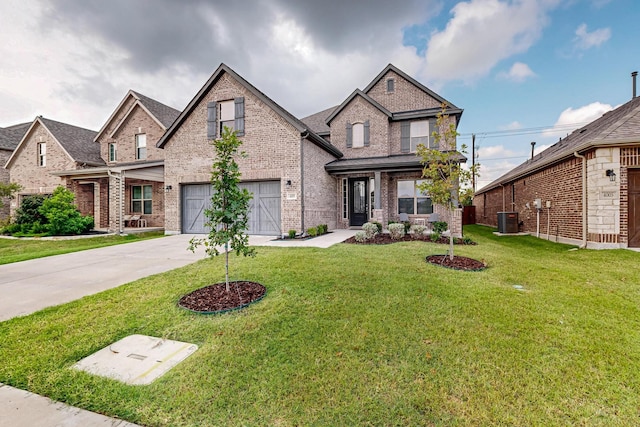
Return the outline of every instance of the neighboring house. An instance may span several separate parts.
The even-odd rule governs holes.
[[[478,223],[496,227],[498,212],[512,211],[519,213],[520,231],[532,233],[551,240],[582,245],[589,248],[613,248],[640,247],[640,98],[635,98],[576,131],[475,193],[476,219]],[[538,198],[540,208],[535,206]]]
[[[181,112],[136,92],[130,90],[92,140],[97,146],[104,166],[85,170],[70,169],[58,170],[54,174],[64,178],[76,188],[82,184],[94,186],[96,194],[101,194],[96,203],[99,207],[95,211],[96,227],[108,229],[112,231],[122,231],[127,217],[133,215],[140,217],[143,221],[133,225],[144,224],[148,227],[164,227],[164,197],[165,193],[164,178],[164,151],[155,147],[156,143]]]
[[[8,128],[0,128],[0,182],[5,184],[10,182],[9,170],[4,167],[26,132],[32,123],[28,122],[7,127]],[[6,198],[1,200],[0,200],[2,207],[0,207],[0,221],[8,219],[10,212],[10,205],[11,199]]]
[[[254,194],[249,221],[249,234],[285,235],[289,230],[303,231],[319,224],[327,224],[330,229],[360,226],[372,218],[384,222],[398,219],[401,212],[407,213],[411,219],[428,219],[434,209],[428,195],[419,194],[415,187],[421,176],[422,166],[414,152],[418,143],[434,146],[433,132],[436,116],[444,102],[456,127],[462,111],[392,65],[387,66],[363,91],[356,90],[342,104],[301,120],[296,118],[222,63],[156,145],[165,150],[165,232],[170,233],[206,233],[204,210],[209,206],[211,186],[209,182],[214,154],[210,141],[219,137],[224,125],[235,129],[243,144],[241,148],[247,156],[238,159],[244,187]],[[461,227],[459,212],[453,232],[460,235]]]
[[[10,180],[21,186],[17,199],[11,202],[11,215],[15,210],[24,196],[36,194],[51,194],[57,186],[67,184],[65,180],[54,174],[55,171],[66,170],[80,170],[105,165],[100,156],[99,145],[93,141],[97,132],[52,120],[39,116],[31,123],[6,163],[5,167],[9,172]],[[76,195],[76,203],[83,214],[88,215],[93,215],[95,198],[93,185],[79,182],[72,189]]]

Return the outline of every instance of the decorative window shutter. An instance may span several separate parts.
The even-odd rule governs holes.
[[[364,123],[364,146],[366,147],[370,146],[370,121],[368,120],[367,119]]]
[[[216,139],[217,135],[217,121],[216,117],[217,113],[217,102],[209,102],[207,105],[207,137],[209,140]]]
[[[245,132],[245,110],[244,97],[240,97],[234,99],[235,107],[235,128],[237,136],[243,136]]]
[[[347,121],[346,128],[346,142],[347,148],[352,148],[353,135],[352,124],[348,122]]]
[[[435,119],[430,119],[429,122],[429,148],[434,149],[438,149],[438,140],[434,137],[434,133],[436,133],[437,132],[436,121]]]
[[[410,151],[410,122],[401,122],[401,152],[404,153],[409,153]]]

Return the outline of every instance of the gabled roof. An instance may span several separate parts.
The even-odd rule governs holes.
[[[97,132],[91,130],[48,119],[38,116],[31,124],[29,128],[25,133],[9,159],[5,167],[8,168],[12,163],[31,134],[38,125],[43,126],[53,137],[70,159],[79,163],[85,163],[91,166],[101,166],[106,164],[100,156],[100,145],[94,141]]]
[[[109,136],[113,136],[124,123],[134,109],[138,106],[145,110],[154,121],[165,131],[179,115],[180,111],[166,105],[146,96],[132,90],[129,90],[118,106],[116,108],[100,130],[96,135],[95,142],[99,139],[122,109],[127,100],[131,97],[135,100],[126,112],[120,121]]]
[[[365,93],[359,89],[356,89],[351,95],[326,118],[326,124],[330,126],[331,121],[355,98],[359,96],[369,103],[384,114],[389,118],[392,118],[392,113],[372,98]]]
[[[222,63],[198,92],[158,142],[156,146],[162,149],[167,142],[180,127],[206,95],[209,91],[224,74],[228,74],[233,78],[241,85],[283,118],[305,137],[326,151],[337,157],[342,157],[343,155],[339,150],[314,132],[309,127],[256,88],[225,64]]]
[[[5,128],[0,128],[0,149],[4,150],[13,151],[18,145],[24,135],[32,124],[31,122],[27,122],[10,126]]]
[[[542,169],[558,162],[574,156],[575,152],[581,153],[591,148],[601,146],[618,146],[628,144],[640,143],[640,97],[637,97],[615,109],[606,113],[594,121],[576,130],[550,147],[505,174],[476,192],[477,195]]]
[[[333,112],[333,111],[340,106],[335,106],[306,117],[300,120],[307,125],[312,131],[320,135],[330,134],[330,127],[326,124],[326,120]]]
[[[436,100],[441,104],[443,103],[446,104],[448,109],[454,109],[463,111],[447,100],[434,92],[392,64],[388,64],[372,81],[364,90],[363,92],[368,93],[389,71],[393,71],[395,73],[399,75],[408,81],[419,89],[423,91]]]

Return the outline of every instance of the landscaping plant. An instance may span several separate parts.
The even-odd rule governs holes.
[[[245,154],[238,150],[242,143],[234,131],[225,126],[223,130],[221,138],[212,141],[216,155],[212,168],[211,181],[213,192],[211,199],[211,207],[205,210],[205,215],[208,220],[206,225],[211,228],[207,238],[191,238],[189,248],[193,252],[197,246],[204,245],[207,253],[211,257],[219,255],[219,247],[223,246],[225,255],[225,273],[226,291],[230,292],[229,279],[229,249],[234,250],[237,255],[251,256],[255,255],[255,250],[249,247],[247,229],[248,231],[248,220],[249,204],[253,195],[246,189],[239,187],[241,174],[235,158]]]
[[[374,223],[369,222],[364,224],[363,223],[362,230],[367,238],[365,239],[373,239],[379,232],[378,226]]]
[[[393,223],[388,226],[389,233],[392,239],[397,240],[401,239],[405,234],[405,225],[402,223]]]

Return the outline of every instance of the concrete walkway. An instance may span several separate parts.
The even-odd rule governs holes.
[[[198,261],[206,256],[201,246],[194,254],[187,250],[188,243],[193,235],[176,235],[162,238],[141,241],[9,264],[0,265],[0,322],[19,316],[27,315],[45,308],[65,303],[121,285],[147,276],[164,272]],[[0,383],[0,427],[77,427],[135,427],[136,425],[63,404],[35,394],[8,386]],[[263,236],[250,236],[250,245],[257,246],[290,247],[312,247],[327,248],[354,235],[354,230],[337,230],[326,235],[307,240],[277,240],[273,237]]]

